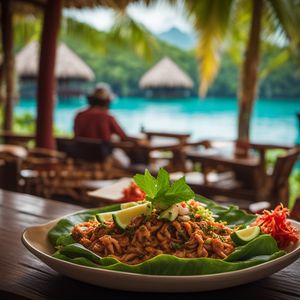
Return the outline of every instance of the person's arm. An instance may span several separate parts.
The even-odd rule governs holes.
[[[128,138],[126,134],[117,122],[114,117],[111,116],[110,121],[110,125],[112,132],[113,133],[117,134],[123,141],[128,140]]]
[[[123,142],[125,141],[131,143],[128,145],[135,145],[144,146],[148,145],[148,141],[146,140],[142,140],[139,138],[135,137],[131,137],[126,134],[117,122],[114,117],[111,116],[111,124],[112,132],[116,134],[120,137]]]

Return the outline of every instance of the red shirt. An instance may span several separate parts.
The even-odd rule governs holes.
[[[98,139],[105,141],[111,141],[112,134],[117,134],[122,140],[126,139],[126,135],[113,116],[110,115],[108,111],[96,107],[92,107],[80,112],[76,115],[74,125],[74,129],[75,137],[82,137]]]

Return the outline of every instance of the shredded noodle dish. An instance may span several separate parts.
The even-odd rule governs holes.
[[[112,219],[100,223],[96,220],[77,224],[72,231],[72,235],[75,240],[84,246],[102,257],[109,256],[115,257],[120,261],[129,264],[137,264],[160,254],[170,254],[182,258],[195,258],[204,257],[219,258],[224,259],[236,248],[229,235],[233,232],[221,222],[215,222],[210,211],[205,208],[197,201],[191,200],[176,205],[173,209],[177,210],[178,215],[176,219],[172,221],[160,219],[159,210],[153,209],[149,216],[140,215],[132,219],[132,220],[125,230],[121,230]]]

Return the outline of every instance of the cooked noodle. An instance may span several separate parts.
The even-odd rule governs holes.
[[[94,220],[78,224],[73,228],[72,235],[75,240],[84,246],[102,257],[111,256],[124,263],[131,264],[137,264],[149,259],[160,254],[170,254],[182,258],[192,258],[207,257],[225,259],[235,248],[230,236],[233,231],[223,224],[210,220],[205,220],[196,216],[192,220],[182,221],[184,220],[167,221],[159,220],[155,209],[149,217],[141,216],[134,218],[129,226],[123,231],[119,230],[113,221],[102,224]]]

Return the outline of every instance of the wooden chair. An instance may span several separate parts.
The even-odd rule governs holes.
[[[102,141],[86,138],[56,138],[57,150],[66,154],[68,165],[64,170],[57,170],[54,177],[50,172],[45,176],[43,184],[48,194],[55,195],[66,195],[76,200],[84,202],[88,202],[87,191],[90,191],[90,187],[95,185],[103,180],[107,180],[115,178],[119,178],[127,175],[113,158],[112,153],[114,147],[111,143],[107,143]]]
[[[96,140],[87,138],[76,138],[72,139],[62,138],[56,138],[57,147],[57,151],[58,150],[64,153],[69,157],[77,161],[99,162],[100,163],[106,160],[111,154],[113,149],[111,143]]]
[[[286,206],[288,205],[289,193],[289,186],[288,179],[297,160],[299,156],[300,152],[300,147],[296,147],[287,151],[286,154],[278,158],[273,171],[272,174],[267,177],[266,188],[259,191],[260,197],[264,198],[271,203],[275,205],[281,202]]]
[[[127,154],[131,161],[131,165],[132,173],[139,172],[143,171],[146,168],[151,169],[155,175],[160,167],[165,167],[169,171],[185,171],[185,159],[183,151],[183,148],[186,144],[190,134],[181,134],[165,132],[142,131],[145,137],[145,145],[136,144],[136,147],[128,148]]]
[[[296,162],[300,152],[300,147],[294,147],[294,148],[287,150],[285,154],[278,158],[271,174],[264,173],[261,179],[262,184],[255,189],[250,189],[244,186],[243,183],[232,177],[213,181],[215,182],[194,184],[194,183],[190,184],[193,190],[200,194],[213,199],[228,202],[235,202],[236,204],[243,203],[245,207],[254,202],[265,201],[273,207],[280,202],[287,206],[289,197],[289,190],[288,179],[293,167]]]
[[[66,157],[64,153],[55,150],[51,150],[42,148],[34,148],[28,150],[28,155],[23,161],[21,166],[20,177],[21,178],[20,182],[21,192],[42,196],[46,196],[43,192],[44,187],[43,182],[43,178],[44,174],[48,173],[55,172],[55,170],[65,169]]]
[[[22,161],[27,157],[27,151],[24,147],[15,145],[7,144],[0,144],[0,159],[4,162],[3,169],[4,174],[2,180],[2,188],[13,191],[19,191],[20,170]]]

